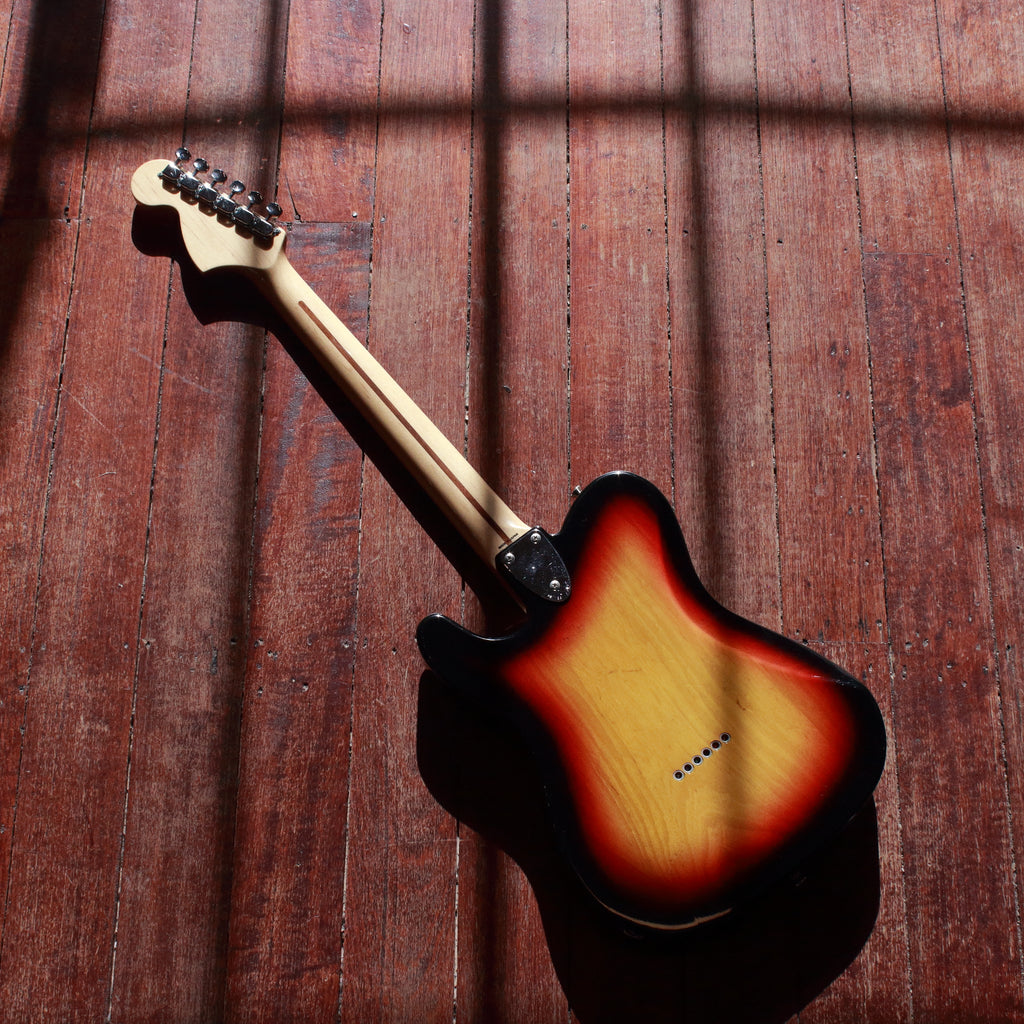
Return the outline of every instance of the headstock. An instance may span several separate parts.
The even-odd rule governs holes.
[[[277,260],[284,244],[285,232],[273,221],[282,211],[276,203],[266,203],[263,215],[257,211],[264,201],[258,192],[250,191],[240,203],[235,197],[245,192],[245,185],[235,180],[224,191],[218,187],[227,181],[227,173],[217,168],[210,170],[207,160],[196,158],[190,168],[184,166],[191,158],[190,152],[183,147],[176,151],[174,163],[156,159],[141,165],[132,176],[131,188],[137,202],[147,206],[169,206],[178,212],[182,237],[190,257],[199,271],[223,268],[257,271],[267,271]]]

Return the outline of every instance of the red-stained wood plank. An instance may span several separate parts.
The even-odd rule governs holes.
[[[565,9],[558,6],[500,1],[483,6],[478,20],[475,75],[470,404],[469,459],[522,518],[555,531],[563,518],[569,494],[567,387]],[[546,939],[545,922],[564,919],[564,904],[545,882],[551,867],[524,835],[513,797],[526,754],[510,738],[505,745],[479,716],[467,715],[467,747],[479,757],[449,755],[457,792],[476,792],[477,801],[465,813],[485,818],[484,836],[460,823],[457,1020],[564,1021],[568,1012]],[[535,785],[519,795],[544,830],[540,793]],[[487,629],[486,617],[467,609],[469,627]],[[491,780],[482,790],[473,777]]]
[[[9,33],[15,0],[5,0],[0,6],[0,38],[3,42],[2,54],[0,52],[0,91],[4,86],[3,70],[6,66],[7,47],[9,43]]]
[[[555,529],[564,513],[569,489],[567,458],[566,298],[567,216],[566,202],[565,11],[508,0],[496,0],[485,7],[477,42],[474,131],[473,275],[471,413],[474,417],[470,438],[471,459],[523,519]]]
[[[872,415],[853,128],[843,6],[799,4],[783,12],[773,5],[754,3],[765,213],[765,236],[775,450],[777,466],[783,630],[858,674],[872,689],[887,721],[892,722],[890,671]],[[829,991],[800,1015],[810,1020],[836,1020],[849,1011],[899,1020],[910,1012],[906,995],[893,997],[891,984],[904,981],[905,947],[899,855],[898,782],[892,758],[877,794],[878,846],[867,859],[880,858],[876,882],[867,863],[850,883],[864,889],[859,904],[880,901],[875,943],[864,948],[852,969],[835,980],[864,939],[852,920],[841,920],[818,943],[825,950],[836,944],[838,962],[816,987],[831,983]]]
[[[314,387],[273,338],[268,350],[250,629],[232,893],[227,1019],[246,1021],[327,1021],[336,1018],[341,976],[351,688],[356,610],[360,452]],[[306,267],[309,282],[357,331],[363,327],[357,314],[366,280],[365,234],[348,225],[293,229],[289,242],[297,266]]]
[[[335,1020],[341,985],[352,672],[355,645],[361,453],[307,377],[273,338],[267,356],[256,541],[232,907],[227,1017],[236,1021]],[[294,218],[288,249],[295,266],[359,336],[365,335],[374,134],[367,126],[348,134],[343,121],[347,102],[372,110],[371,75],[378,66],[380,15],[371,6],[292,4],[289,11],[289,69],[279,199]],[[322,131],[309,131],[308,111],[316,110]],[[302,217],[324,224],[302,226]]]
[[[800,4],[786,11],[755,3],[765,202],[765,221],[785,632],[799,639],[883,641],[880,622],[882,569],[876,491],[873,469],[869,382],[849,97],[840,5]]]
[[[862,246],[865,252],[950,252],[955,248],[956,234],[933,9],[922,5],[908,13],[868,0],[847,7],[845,29],[854,120]],[[901,993],[909,983],[907,900],[902,864],[900,781],[907,777],[899,768],[899,744],[891,743],[888,770],[877,793],[880,870],[879,911],[875,929],[857,961],[804,1016],[811,1020],[830,1020],[839,1015],[881,1015],[894,1021],[909,1018],[912,1000]],[[884,647],[873,661],[867,659],[868,678],[888,720],[893,720]],[[886,618],[890,638],[901,638]],[[877,326],[868,318],[869,338]]]
[[[214,333],[195,323],[191,312],[178,297],[172,306],[163,371],[159,444],[154,491],[122,879],[113,998],[114,1015],[121,1019],[204,1019],[223,999],[227,925],[246,614],[261,339],[233,330],[217,346]],[[153,277],[162,278],[165,270],[152,266]]]
[[[913,1019],[908,977],[907,948],[908,941],[902,855],[900,777],[892,767],[894,754],[890,752],[890,767],[883,774],[874,796],[874,833],[868,837],[873,847],[861,861],[853,865],[864,873],[845,879],[839,873],[840,885],[844,880],[854,892],[852,910],[869,900],[854,888],[859,885],[872,896],[871,871],[877,870],[877,907],[869,934],[863,937],[863,947],[849,951],[851,961],[829,985],[798,1013],[801,1024],[828,1024],[852,1020],[883,1020],[897,1024]],[[892,720],[891,678],[892,671],[888,644],[873,644],[860,647],[849,643],[820,644],[818,652],[840,664],[874,692],[887,722]],[[836,840],[840,849],[850,844],[850,828]]]
[[[459,579],[375,467],[367,463],[363,487],[358,634],[354,680],[350,810],[341,1019],[359,1022],[372,1015],[385,1019],[450,1020],[455,996],[456,825],[425,788],[417,763],[423,727],[417,716],[418,684],[424,668],[413,639],[416,621],[427,612],[460,613]],[[473,4],[455,2],[438,7],[399,4],[384,11],[370,303],[369,347],[434,422],[458,445],[464,440],[465,394]]]
[[[41,546],[45,519],[50,453],[78,226],[62,217],[56,200],[34,202],[17,183],[10,161],[20,160],[33,184],[38,174],[48,181],[55,154],[47,149],[46,127],[51,117],[67,115],[69,125],[78,117],[78,129],[84,130],[88,109],[56,112],[66,98],[61,84],[40,82],[39,64],[63,43],[45,35],[38,19],[34,31],[31,12],[7,2],[0,11],[0,37],[3,43],[0,83],[0,135],[10,142],[0,156],[0,263],[0,453],[0,543],[6,579],[0,591],[0,777],[0,892],[7,893],[20,770]],[[70,150],[72,165],[60,167],[70,180],[81,184],[81,153]],[[0,911],[0,958],[7,902]],[[95,46],[90,56],[82,54],[79,62],[96,61]]]
[[[234,835],[240,711],[243,685],[255,463],[258,442],[263,336],[260,330],[229,325],[207,328],[198,323],[176,278],[168,314],[167,346],[162,365],[159,430],[147,559],[147,584],[141,629],[143,644],[136,691],[131,777],[119,905],[117,959],[114,973],[113,1012],[128,1017],[203,1019],[224,1001]],[[273,7],[220,4],[217,10],[264,60],[238,69],[225,52],[219,20],[184,11],[176,26],[178,49],[190,58],[187,79],[179,79],[179,116],[164,128],[161,153],[139,153],[139,159],[170,155],[183,137],[194,153],[243,174],[273,162],[277,130],[272,101],[279,92],[284,23],[275,23]],[[237,104],[242,97],[251,107],[263,103],[261,118],[239,134],[223,130],[223,104]],[[182,905],[193,905],[195,913],[181,915]]]
[[[22,736],[31,670],[31,656],[41,544],[45,520],[48,466],[77,228],[60,221],[16,220],[0,224],[0,391],[0,550],[5,568],[4,586],[0,590],[0,618],[3,641],[0,651],[0,892],[7,893],[22,750]],[[28,295],[39,313],[27,316]],[[26,252],[34,254],[30,263],[23,262]],[[2,936],[4,914],[0,914],[0,932]]]
[[[952,253],[957,244],[938,33],[934,4],[920,2],[896,8],[879,0],[861,0],[848,6],[846,23],[850,81],[855,122],[857,163],[864,251]]]
[[[10,8],[8,19],[0,19],[5,44],[0,112],[5,145],[0,148],[0,186],[3,217],[79,218],[86,135],[90,125],[104,15],[104,5],[96,0],[80,4],[58,0],[50,5],[18,3]],[[76,31],[66,30],[74,22]]]
[[[771,392],[753,38],[749,4],[713,5],[674,3],[664,7],[665,85],[670,106],[666,124],[669,255],[673,348],[672,372],[677,504],[698,573],[714,595],[736,611],[777,630],[779,626],[778,538],[775,508]]]
[[[894,568],[887,588],[897,681],[894,711],[902,810],[906,894],[915,1014],[951,1021],[1021,1019],[1021,987],[1012,860],[995,667],[969,372],[956,262],[941,256],[877,256],[866,260],[865,271],[875,385],[882,507],[888,561]],[[984,962],[989,985],[980,993],[975,981],[978,962]],[[950,903],[949,891],[971,896]]]
[[[102,170],[87,183],[75,265],[77,280],[92,283],[77,290],[71,302],[46,524],[13,834],[0,1001],[12,1019],[98,1019],[107,1015],[138,636],[166,282],[138,278],[121,254],[131,251],[128,190],[109,187],[115,168],[134,168],[132,148],[122,139],[97,139],[91,151]],[[112,5],[107,6],[103,52],[121,56],[95,89],[95,111],[99,116],[125,107],[140,81],[167,82],[174,78],[170,50],[157,61],[129,41]],[[99,34],[96,12],[80,11],[83,49]],[[61,104],[59,89],[30,101]],[[49,34],[67,31],[60,18],[48,23]],[[33,43],[48,52],[45,33]],[[76,81],[92,97],[92,82]],[[78,184],[68,181],[65,188],[77,195]],[[76,152],[83,154],[84,126]],[[85,56],[76,63],[84,74]]]
[[[991,645],[992,626],[975,438],[968,325],[963,317],[956,214],[945,119],[949,95],[939,66],[940,27],[930,4],[896,18],[882,5],[860,4],[850,24],[851,83],[858,120],[857,145],[866,250],[954,254],[953,258],[866,257],[865,280],[872,359],[890,615],[897,679],[894,739],[899,768],[911,978],[915,1013],[951,1019],[1011,1019],[1020,1006],[1017,910],[1008,885],[1014,870],[1002,759],[970,758],[950,776],[934,769],[950,748],[1002,748],[1000,696]],[[974,934],[970,955],[944,954],[938,970],[932,954],[949,931]],[[944,835],[963,831],[963,809],[969,807],[981,824],[971,829],[980,858],[958,843],[951,851]],[[978,1000],[974,978],[980,952],[1002,995]],[[973,894],[974,907],[950,906],[948,888]],[[966,708],[956,684],[977,696]],[[935,567],[957,565],[953,579]],[[926,603],[912,597],[928,592]],[[922,764],[921,749],[932,751]]]
[[[8,173],[15,150],[14,144],[3,147],[0,193],[3,214],[0,229],[0,447],[0,549],[6,571],[4,587],[0,588],[0,756],[0,891],[6,894],[22,747],[21,739],[31,661],[30,651],[47,491],[47,471],[78,225],[69,223],[41,203],[32,211],[21,205],[21,191]],[[21,139],[26,151],[34,153],[42,166],[45,125],[54,97],[43,92],[30,103],[34,64],[40,59],[33,48],[31,17],[7,2],[0,11],[0,133],[5,140]],[[5,904],[0,912],[0,938],[3,932]],[[81,181],[80,160],[76,180]]]
[[[17,108],[9,98],[9,94],[17,89],[21,81],[20,70],[16,67],[18,51],[15,35],[12,31],[13,23],[14,0],[5,0],[0,6],[0,120],[5,136],[12,129],[7,117]],[[6,179],[0,179],[6,186]]]
[[[1019,124],[1024,112],[1018,85],[1022,35],[1020,3],[1000,7],[944,2],[937,5],[944,80],[951,124],[950,146],[956,189],[967,335],[971,355],[992,605],[994,660],[1003,730],[997,766],[1005,759],[1016,870],[1019,874],[1024,851],[1020,825],[1024,811],[1024,718],[1021,705],[1022,671],[1020,654],[1024,640],[1020,610],[1024,567],[1021,533],[1024,494],[1021,490],[1022,461],[1020,396],[1024,378],[1019,337],[1024,301],[1020,269],[1024,246],[1024,204],[1015,180],[1021,166],[1022,148],[1019,131],[1005,129]],[[1020,943],[1019,923],[1014,938]],[[1022,1013],[1020,1001],[1013,1010]]]
[[[286,208],[282,219],[353,225],[368,233],[371,227],[374,190],[372,154],[376,133],[378,74],[380,66],[381,5],[361,0],[333,0],[329,3],[306,1],[288,6],[288,65],[278,201]]]
[[[571,460],[573,484],[585,484],[604,471],[626,469],[646,476],[670,496],[672,488],[668,362],[664,163],[661,88],[660,19],[656,3],[602,4],[582,0],[568,7],[568,34],[571,371]]]

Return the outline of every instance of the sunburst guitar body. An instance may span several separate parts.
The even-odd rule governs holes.
[[[885,756],[885,732],[877,706],[864,685],[807,649],[735,616],[713,601],[698,581],[670,506],[656,488],[634,475],[615,473],[600,477],[577,498],[561,532],[554,536],[519,519],[294,270],[284,252],[286,233],[274,220],[282,211],[243,186],[181,147],[173,161],[153,160],[138,167],[130,186],[140,205],[175,209],[189,256],[200,272],[231,269],[251,277],[474,551],[517,594],[526,613],[523,626],[509,636],[480,638],[440,615],[427,617],[417,630],[420,647],[431,668],[514,725],[540,759],[555,826],[567,856],[597,900],[623,919],[656,929],[679,930],[722,915],[789,870],[843,826],[867,800],[880,774]]]
[[[525,626],[510,636],[492,639],[477,636],[439,615],[421,623],[417,637],[426,661],[440,674],[513,721],[541,758],[556,825],[566,853],[593,894],[616,914],[651,927],[675,930],[724,914],[753,892],[790,869],[858,810],[877,782],[884,760],[885,734],[876,703],[861,683],[808,649],[743,620],[716,604],[698,581],[670,506],[653,485],[633,475],[616,473],[601,477],[579,496],[554,543],[572,575],[572,598],[560,605],[535,606]]]

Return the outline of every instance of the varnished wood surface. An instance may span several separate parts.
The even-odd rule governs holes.
[[[1020,659],[1024,513],[1021,432],[1024,212],[1024,11],[1019,4],[833,2],[439,0],[433,4],[306,0],[180,4],[0,1],[0,520],[0,1021],[35,1021],[609,1021],[1006,1022],[1024,1020],[1019,880],[1024,789]],[[578,484],[619,467],[648,476],[673,500],[701,577],[726,605],[829,656],[866,681],[886,715],[891,754],[873,806],[805,875],[725,926],[666,945],[619,935],[590,905],[555,857],[532,768],[522,750],[426,674],[412,637],[419,617],[438,610],[477,626],[508,613],[465,550],[251,289],[170,263],[167,225],[135,217],[127,183],[137,165],[184,142],[284,205],[292,263],[522,518],[556,529]]]

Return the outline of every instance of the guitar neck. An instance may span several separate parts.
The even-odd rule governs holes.
[[[494,570],[497,553],[528,530],[528,526],[500,498],[468,462],[299,275],[282,252],[273,265],[256,275],[258,283],[319,362],[472,548]]]

